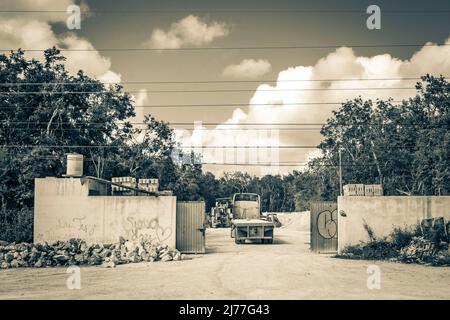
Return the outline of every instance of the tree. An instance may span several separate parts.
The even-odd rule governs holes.
[[[219,181],[212,173],[208,172],[202,174],[200,182],[200,192],[205,202],[206,210],[208,213],[211,207],[215,206],[215,199],[221,197],[219,186],[220,186]],[[227,196],[229,195],[224,195]]]
[[[437,78],[427,75],[421,78],[426,84],[425,88],[422,83],[418,83],[416,87],[420,94],[414,99],[409,99],[408,106],[415,111],[414,116],[415,124],[418,132],[417,143],[417,148],[414,154],[413,169],[415,180],[414,190],[421,194],[425,194],[442,195],[450,193],[450,132],[449,128],[450,122],[450,83],[445,80],[442,76]]]
[[[442,76],[437,78],[426,74],[416,86],[419,94],[394,106],[391,100],[386,101],[378,100],[375,105],[370,100],[364,101],[360,98],[344,103],[339,110],[334,112],[320,132],[325,136],[320,146],[324,156],[311,162],[310,166],[317,175],[329,176],[337,173],[327,172],[326,168],[314,167],[318,162],[322,164],[327,163],[336,171],[339,151],[342,150],[343,180],[348,183],[379,183],[383,185],[385,193],[389,195],[405,194],[410,195],[440,195],[449,193],[449,119],[449,84]],[[333,184],[335,189],[338,184]]]
[[[81,70],[75,75],[71,75],[65,70],[64,63],[65,59],[56,48],[45,50],[43,61],[27,60],[22,50],[0,55],[0,96],[1,103],[0,112],[1,125],[0,130],[0,165],[2,169],[0,173],[1,206],[0,210],[3,216],[1,231],[8,226],[20,228],[18,213],[33,207],[34,179],[38,177],[63,175],[65,152],[78,152],[87,156],[85,170],[87,174],[101,175],[102,169],[98,165],[98,157],[107,158],[116,146],[114,141],[124,141],[127,133],[120,128],[119,122],[123,122],[135,115],[130,94],[124,93],[120,85],[107,86],[87,76]],[[21,219],[29,225],[29,221],[32,217],[32,211],[28,210],[29,219]],[[26,240],[30,240],[32,235],[28,234]],[[4,232],[0,232],[4,237],[8,237]]]

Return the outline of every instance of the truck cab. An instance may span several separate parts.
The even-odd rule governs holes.
[[[260,195],[253,193],[236,193],[233,197],[233,219],[260,219],[261,215]]]
[[[274,223],[271,221],[266,221],[261,219],[261,206],[260,195],[253,193],[236,193],[233,197],[233,218],[231,228],[231,237],[235,239],[235,244],[244,244],[247,240],[252,241],[259,241],[262,243],[273,243],[273,235]]]

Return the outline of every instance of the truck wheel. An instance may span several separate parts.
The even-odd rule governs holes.
[[[271,244],[273,243],[273,239],[266,239],[266,243]]]

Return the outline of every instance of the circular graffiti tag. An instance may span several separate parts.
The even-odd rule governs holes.
[[[318,232],[320,236],[326,239],[331,239],[336,237],[337,235],[337,209],[336,209],[332,211],[327,210],[320,212],[317,217],[317,226]]]

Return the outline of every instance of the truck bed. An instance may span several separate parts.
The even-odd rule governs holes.
[[[238,227],[243,226],[274,226],[274,224],[273,222],[257,219],[233,219],[231,223]]]

